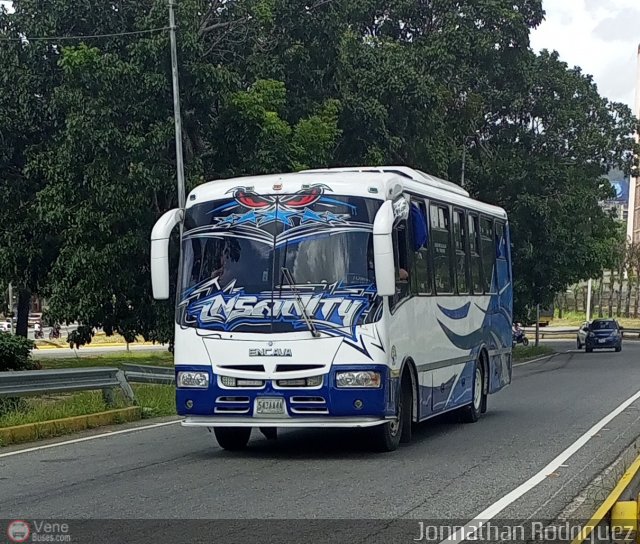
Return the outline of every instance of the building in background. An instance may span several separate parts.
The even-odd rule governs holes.
[[[636,243],[640,242],[640,179],[636,178],[630,179],[629,202],[629,208],[630,212],[628,216],[627,227],[627,236],[632,242]],[[634,113],[640,119],[640,46],[639,44],[637,55],[637,72],[636,79],[635,102]],[[637,141],[639,137],[637,133],[636,137]]]
[[[623,173],[619,171],[613,171],[607,176],[615,192],[615,197],[609,200],[602,202],[601,205],[605,210],[612,210],[615,212],[615,216],[619,221],[628,223],[629,199],[629,195],[630,181],[628,177],[625,177]]]

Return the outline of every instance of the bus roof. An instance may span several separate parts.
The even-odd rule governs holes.
[[[400,194],[402,190],[506,219],[506,212],[501,208],[472,199],[464,189],[452,183],[410,168],[401,166],[384,166],[382,167],[358,167],[310,170],[292,173],[274,174],[241,177],[211,181],[198,186],[189,193],[186,204],[187,208],[204,201],[215,200],[230,196],[234,189],[242,187],[260,194],[291,194],[302,190],[309,186],[320,183],[330,187],[334,194],[360,196],[382,200]]]

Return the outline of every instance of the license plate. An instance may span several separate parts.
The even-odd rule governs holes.
[[[600,344],[601,342],[601,344],[606,342],[606,339],[599,339],[600,340],[598,340]]]
[[[254,413],[254,417],[262,417],[285,416],[286,414],[284,398],[268,398],[258,398],[255,400]]]

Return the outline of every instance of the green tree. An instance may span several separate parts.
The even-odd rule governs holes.
[[[636,148],[632,136],[639,124],[626,106],[609,102],[599,95],[591,78],[561,62],[555,52],[531,56],[524,78],[528,84],[515,93],[504,97],[512,106],[493,116],[483,128],[480,143],[472,152],[469,168],[473,192],[484,199],[502,205],[510,214],[512,232],[516,306],[523,312],[534,304],[549,304],[556,293],[579,281],[598,276],[611,262],[609,251],[618,235],[614,219],[600,208],[599,202],[610,196],[611,189],[604,176],[611,168],[620,166],[628,172],[634,167],[633,153]]]
[[[599,276],[608,263],[607,251],[616,235],[613,221],[597,204],[608,195],[603,175],[613,165],[633,166],[635,120],[628,108],[603,100],[589,77],[567,66],[553,53],[534,54],[529,47],[529,31],[543,20],[541,0],[433,0],[418,2],[410,0],[179,0],[177,14],[184,152],[188,187],[223,177],[336,165],[404,163],[450,179],[459,179],[463,146],[467,147],[468,188],[476,196],[506,208],[511,218],[517,307],[549,303],[554,295],[580,279]],[[0,218],[7,232],[0,232],[0,274],[23,289],[48,295],[53,318],[81,321],[86,327],[162,340],[172,336],[171,305],[152,301],[149,277],[149,233],[156,218],[176,204],[172,97],[166,1],[124,2],[15,0],[13,14],[0,14],[0,36],[16,40],[0,48],[0,75],[4,100],[0,101],[0,135],[6,144],[0,151]],[[117,34],[103,38],[39,41],[35,36]]]

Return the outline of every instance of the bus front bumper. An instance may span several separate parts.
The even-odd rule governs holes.
[[[182,422],[182,426],[193,427],[276,427],[301,428],[359,428],[370,427],[383,424],[394,418],[379,419],[381,418],[322,417],[314,418],[310,417],[300,418],[272,418],[238,417],[192,416],[186,416]]]

